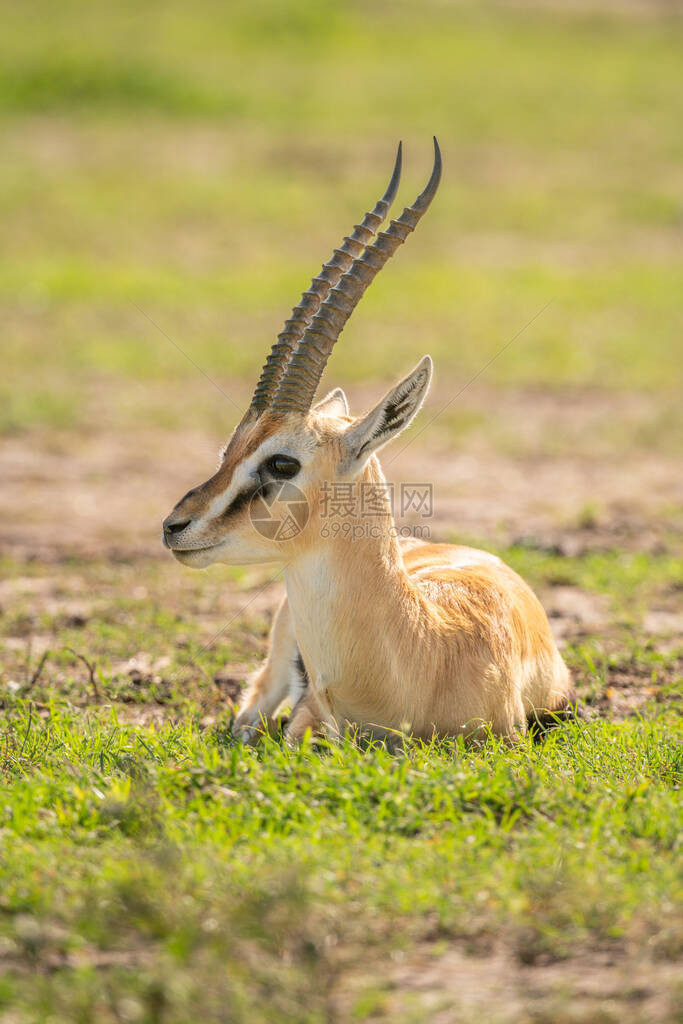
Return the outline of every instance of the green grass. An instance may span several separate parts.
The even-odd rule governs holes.
[[[284,1021],[377,1020],[421,1021],[429,1018],[419,993],[394,1001],[393,972],[407,958],[460,950],[466,964],[486,964],[503,950],[518,985],[533,970],[567,964],[568,976],[529,1003],[543,1021],[618,1021],[628,1009],[637,1021],[638,994],[611,1010],[593,1002],[580,1006],[574,965],[605,956],[624,971],[656,972],[662,1001],[656,1020],[675,1021],[675,962],[680,953],[680,789],[681,783],[680,648],[647,635],[642,616],[649,607],[670,607],[680,582],[681,562],[672,556],[589,551],[573,558],[522,545],[499,550],[546,597],[557,585],[605,600],[611,618],[599,634],[570,635],[564,649],[583,702],[593,713],[609,710],[615,691],[629,701],[624,722],[596,718],[552,731],[541,745],[525,741],[510,751],[492,738],[478,751],[453,742],[386,747],[346,741],[290,750],[277,739],[246,749],[232,740],[234,684],[220,674],[227,664],[238,681],[263,656],[268,622],[248,605],[267,574],[221,569],[206,574],[183,572],[169,560],[101,561],[73,558],[51,564],[5,558],[2,633],[0,913],[0,1020],[87,1022]],[[439,999],[466,1023],[480,1018],[445,981]],[[487,1004],[487,1020],[509,1020]]]
[[[256,752],[234,745],[224,724],[202,732],[192,720],[158,729],[130,728],[110,712],[82,716],[53,706],[39,715],[22,701],[5,709],[6,732],[0,755],[10,788],[3,810],[3,949],[7,968],[0,999],[27,1020],[49,1008],[64,1020],[108,1021],[128,1001],[136,1005],[137,1021],[223,1020],[219,1007],[230,1000],[231,1020],[329,1020],[333,982],[342,970],[349,976],[428,936],[482,953],[502,937],[520,964],[565,957],[605,944],[616,952],[633,940],[661,959],[673,958],[679,949],[675,900],[681,894],[676,858],[680,835],[681,748],[673,728],[653,721],[619,727],[602,722],[559,730],[540,749],[525,743],[511,752],[493,742],[475,755],[456,745],[409,745],[399,757],[379,747],[361,750],[352,743],[291,751],[272,741]],[[31,987],[22,984],[23,970],[40,968]]]
[[[571,557],[530,546],[517,545],[498,550],[499,555],[533,586],[562,585],[576,586],[586,591],[607,596],[615,613],[632,616],[633,621],[638,621],[654,597],[663,593],[675,594],[683,572],[683,558],[669,553],[652,554],[614,550],[599,552],[585,552],[582,556]]]

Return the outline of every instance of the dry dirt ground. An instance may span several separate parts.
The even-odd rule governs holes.
[[[628,955],[598,951],[592,957],[585,954],[570,961],[522,965],[504,950],[487,950],[485,955],[474,956],[452,946],[439,952],[429,943],[397,958],[392,965],[375,966],[375,976],[390,977],[389,994],[364,1019],[378,1024],[400,1018],[437,1024],[474,1024],[478,1022],[501,1024],[610,1024],[651,1024],[656,1021],[676,1021],[675,991],[680,971],[677,965],[650,960],[638,962],[637,950]],[[350,997],[372,984],[372,975],[368,974],[349,983],[348,977],[344,979],[344,989],[336,995],[335,1004],[340,1020],[346,1020]]]
[[[430,407],[413,430],[384,451],[381,459],[388,480],[433,484],[433,516],[427,524],[434,539],[477,537],[507,544],[529,538],[568,555],[612,547],[651,552],[674,544],[683,527],[683,476],[675,438],[650,444],[658,426],[658,396],[574,391],[559,395],[535,391],[487,392],[478,386],[471,396],[460,397],[455,408],[467,425],[466,436],[458,437],[459,424],[440,430],[451,414],[447,395],[430,395]],[[187,430],[127,428],[84,433],[21,435],[4,439],[0,451],[2,533],[0,550],[21,557],[36,557],[48,562],[70,556],[158,556],[161,520],[185,491],[214,472],[221,438]],[[358,394],[354,407],[367,406],[370,395]]]
[[[448,403],[448,395],[434,395],[415,428],[383,453],[382,463],[389,480],[433,484],[433,518],[404,521],[430,529],[431,538],[503,545],[520,542],[543,552],[569,556],[614,549],[653,554],[681,552],[683,481],[674,438],[661,440],[658,396],[577,391],[557,394],[518,390],[503,395],[479,385],[457,400],[458,423],[441,427],[453,410],[434,415]],[[219,684],[225,693],[244,679],[265,645],[264,629],[282,592],[282,582],[263,587],[275,571],[252,569],[242,581],[221,586],[173,564],[160,545],[160,522],[183,492],[213,473],[220,439],[199,432],[149,428],[9,437],[0,449],[2,535],[0,549],[19,565],[28,560],[34,568],[0,583],[0,601],[5,612],[19,599],[54,618],[57,612],[67,624],[96,615],[103,602],[114,599],[122,578],[88,574],[84,562],[140,564],[133,591],[192,617],[207,642],[236,617],[225,637],[238,628],[255,633],[244,656],[224,666]],[[607,650],[612,626],[607,599],[558,580],[540,594],[561,645],[588,636],[603,636]],[[665,651],[679,645],[683,636],[680,594],[674,588],[648,608],[642,620],[643,634]],[[603,709],[619,717],[650,694],[649,668],[613,665]],[[167,584],[190,585],[207,593],[184,603],[171,592],[146,588],[144,563],[162,566]],[[150,672],[150,653],[132,648],[121,653],[122,674]],[[34,626],[30,640],[34,659],[55,640]],[[28,638],[22,633],[6,640],[6,649],[24,650]],[[353,395],[354,409],[368,405],[371,395]],[[66,572],[65,565],[75,557],[81,565]],[[195,384],[201,397],[204,381]]]

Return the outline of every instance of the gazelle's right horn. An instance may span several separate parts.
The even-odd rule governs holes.
[[[307,413],[311,406],[319,382],[332,349],[345,325],[366,289],[388,260],[414,229],[434,197],[441,179],[442,163],[438,142],[434,136],[434,164],[428,184],[411,206],[406,207],[398,219],[392,221],[387,231],[378,234],[374,243],[370,242],[333,287],[306,329],[281,378],[271,405],[272,411]]]
[[[371,211],[367,213],[360,224],[355,226],[350,236],[345,237],[340,247],[334,250],[333,256],[323,267],[292,312],[270,353],[264,366],[252,400],[250,411],[255,411],[259,415],[269,406],[292,353],[312,318],[344,273],[350,269],[355,258],[361,255],[365,248],[373,239],[379,227],[385,219],[397,192],[400,180],[402,160],[402,144],[399,143],[391,179],[384,194]]]

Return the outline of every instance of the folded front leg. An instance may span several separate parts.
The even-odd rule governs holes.
[[[242,740],[252,740],[268,723],[284,700],[288,699],[293,705],[298,701],[305,686],[288,603],[285,596],[276,613],[270,635],[268,654],[265,661],[250,679],[241,701],[240,710],[235,722],[235,732]]]
[[[310,685],[307,685],[306,689],[293,709],[287,726],[285,735],[288,742],[295,744],[301,742],[308,730],[314,736],[319,735],[323,732],[325,725],[323,712]]]

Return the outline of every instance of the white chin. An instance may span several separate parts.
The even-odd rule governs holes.
[[[217,550],[218,546],[210,548],[195,550],[172,550],[172,554],[182,564],[196,569],[208,567],[216,561]]]

